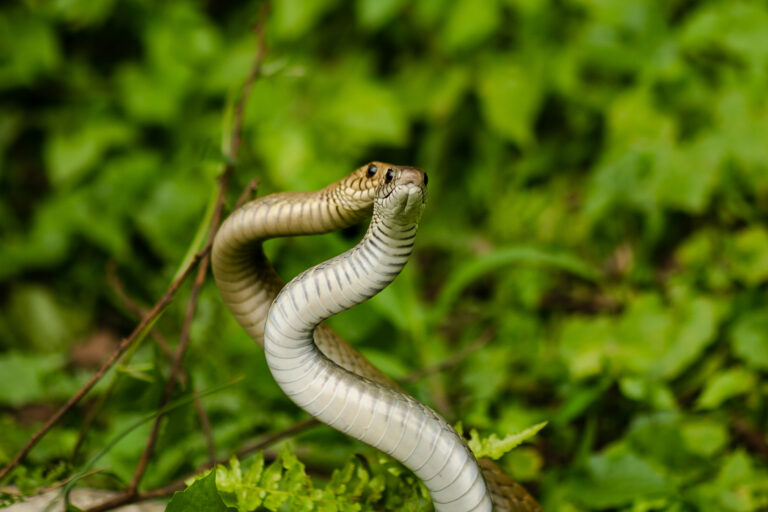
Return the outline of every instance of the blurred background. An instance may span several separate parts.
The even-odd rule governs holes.
[[[230,187],[229,208],[251,178],[261,178],[259,193],[320,188],[373,159],[419,166],[429,173],[430,196],[413,258],[398,280],[375,299],[332,320],[332,326],[393,378],[403,378],[464,350],[468,357],[404,386],[453,421],[499,436],[547,420],[547,428],[499,461],[552,511],[610,510],[747,511],[768,509],[768,99],[768,5],[765,1],[611,0],[284,0],[272,2],[266,28],[268,55],[246,107],[243,143]],[[239,93],[253,59],[260,2],[113,0],[29,0],[4,3],[0,10],[0,464],[6,464],[41,424],[79,388],[138,322],[134,306],[149,308],[167,288],[204,221],[206,206],[216,193],[226,106]],[[184,365],[190,381],[175,397],[245,378],[202,402],[210,419],[217,455],[225,457],[249,440],[287,427],[306,417],[282,395],[266,369],[262,352],[233,321],[210,278],[203,287]],[[188,284],[155,326],[160,335],[145,339],[35,448],[11,480],[26,490],[66,478],[129,426],[158,407],[171,362],[161,346],[177,344],[189,293]],[[156,488],[195,469],[208,459],[197,413],[191,404],[172,411],[142,485]],[[364,226],[333,235],[271,241],[266,250],[285,278],[351,247],[365,230]],[[302,460],[316,473],[327,473],[364,447],[323,426],[290,441]],[[144,422],[101,458],[102,484],[118,488],[130,479],[151,427]]]

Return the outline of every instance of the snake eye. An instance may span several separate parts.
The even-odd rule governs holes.
[[[394,178],[394,176],[395,174],[393,169],[389,168],[387,171],[385,178],[385,182],[388,183],[390,183]]]
[[[368,166],[367,171],[367,177],[373,177],[376,173],[378,169],[376,165],[372,164]]]

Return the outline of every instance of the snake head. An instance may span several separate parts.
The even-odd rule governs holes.
[[[399,166],[377,161],[373,161],[357,169],[345,178],[328,188],[335,188],[334,194],[337,200],[344,202],[350,209],[359,210],[369,209],[373,204],[377,196],[377,189],[386,182],[388,169],[398,172],[407,169],[416,170],[406,166]]]
[[[374,204],[374,216],[379,215],[400,224],[409,223],[418,223],[426,200],[427,191],[426,187],[428,179],[426,173],[413,167],[395,166],[387,166],[382,170],[384,179],[377,189]]]

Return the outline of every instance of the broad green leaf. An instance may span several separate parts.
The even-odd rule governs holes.
[[[719,373],[712,377],[707,383],[704,389],[697,399],[696,404],[697,408],[702,409],[713,409],[719,407],[722,403],[731,398],[747,393],[753,389],[756,382],[756,378],[755,374],[741,367],[735,367]]]
[[[729,439],[728,431],[724,425],[714,420],[700,419],[694,419],[684,423],[681,432],[687,449],[691,452],[704,457],[710,457],[722,450],[725,446]]]
[[[104,119],[93,121],[75,129],[62,129],[54,131],[51,137],[47,140],[45,154],[49,178],[55,187],[70,186],[78,183],[94,165],[98,163],[104,153],[112,148],[125,145],[134,137],[133,132],[129,125],[117,121]]]
[[[736,233],[733,239],[733,245],[730,263],[734,273],[740,280],[751,286],[755,286],[768,280],[768,230],[762,227],[754,226],[742,230]]]
[[[500,248],[482,256],[470,259],[451,274],[445,283],[436,302],[434,315],[442,315],[447,314],[450,307],[458,298],[463,290],[473,282],[488,273],[512,264],[550,267],[570,273],[587,280],[599,280],[600,272],[588,263],[571,254],[565,252],[534,247],[519,246],[515,247]]]
[[[656,197],[664,204],[693,213],[702,213],[709,204],[709,200],[716,188],[725,148],[713,137],[699,140],[691,144],[681,145],[673,151],[660,152],[656,154],[655,183]]]
[[[336,2],[336,0],[282,0],[275,3],[274,10],[273,19],[270,25],[273,27],[275,34],[282,39],[295,39],[303,35],[317,23],[320,17],[332,7]]]
[[[8,352],[0,355],[0,403],[10,406],[19,407],[29,403],[42,402],[49,398],[48,387],[45,382],[55,373],[61,371],[65,363],[64,358],[60,354],[37,355],[24,355],[13,352]]]
[[[606,318],[585,318],[574,316],[563,321],[560,332],[559,350],[563,361],[567,367],[572,378],[581,379],[600,374],[609,357],[617,351],[617,339],[615,335],[615,330],[610,320]]]
[[[356,11],[358,20],[361,25],[369,29],[376,29],[389,22],[395,17],[402,8],[404,4],[404,0],[356,0]]]
[[[448,18],[443,28],[442,39],[447,49],[452,51],[461,50],[475,45],[487,38],[495,31],[501,21],[500,8],[498,0],[486,0],[479,2],[472,0],[459,0],[453,4]]]
[[[681,306],[682,311],[677,312],[676,330],[672,334],[672,343],[660,361],[661,368],[660,373],[666,379],[674,378],[696,361],[702,353],[715,339],[722,311],[722,307],[714,300],[702,297],[698,297]]]
[[[61,52],[59,39],[53,25],[47,21],[44,17],[31,15],[23,7],[4,10],[0,16],[0,52],[4,57],[0,64],[0,90],[6,89],[10,87],[29,85],[39,78],[52,71],[58,66],[61,59]]]
[[[730,331],[730,339],[735,354],[740,358],[749,366],[758,369],[768,369],[768,314],[764,311],[758,311],[741,316],[733,326]]]
[[[66,0],[52,3],[55,14],[72,24],[79,26],[86,26],[101,23],[110,13],[113,9],[116,0]]]
[[[330,129],[335,136],[345,138],[344,144],[360,144],[383,143],[398,145],[405,143],[407,128],[407,119],[394,91],[377,81],[354,77],[340,83],[337,89],[322,108],[322,115],[329,126],[320,128],[325,132]]]
[[[533,448],[525,447],[519,447],[508,454],[506,458],[505,468],[509,469],[509,474],[513,476],[517,481],[522,482],[536,480],[540,478],[544,462],[543,458],[539,451]]]
[[[673,488],[665,478],[646,461],[634,454],[618,448],[614,448],[590,458],[588,464],[589,480],[583,483],[576,498],[581,503],[591,508],[602,509],[622,506],[639,499],[649,499],[661,497],[671,493]]]
[[[484,116],[489,126],[501,136],[518,144],[523,147],[528,147],[534,143],[533,120],[539,108],[543,92],[536,75],[536,70],[526,66],[522,63],[508,58],[491,60],[484,65],[480,72],[477,88]]]

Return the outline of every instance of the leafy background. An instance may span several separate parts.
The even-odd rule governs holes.
[[[229,205],[252,177],[261,177],[260,193],[318,188],[372,159],[419,165],[430,174],[430,196],[415,254],[403,275],[376,299],[334,319],[331,325],[394,378],[437,363],[485,336],[491,340],[457,365],[406,386],[415,396],[485,434],[516,432],[545,419],[550,423],[532,442],[506,455],[500,463],[539,497],[546,510],[764,510],[768,505],[767,391],[768,347],[768,5],[761,1],[633,0],[422,0],[281,0],[270,6],[265,74],[255,85],[246,112],[245,136]],[[5,3],[0,14],[0,462],[7,462],[43,421],[77,389],[137,321],[107,280],[110,263],[136,302],[151,305],[166,289],[192,240],[215,185],[224,106],[242,85],[253,57],[258,2],[111,0],[26,1]],[[234,323],[209,281],[202,291],[185,365],[192,382],[179,396],[211,388],[242,374],[244,380],[205,400],[219,455],[226,456],[249,439],[285,428],[304,417],[273,385],[260,350]],[[158,405],[170,363],[150,338],[127,357],[31,454],[13,480],[27,489],[71,474],[115,436]],[[191,404],[170,413],[143,485],[158,487],[206,462],[205,445]],[[286,278],[351,246],[363,227],[335,235],[270,242],[268,252]],[[292,441],[301,460],[321,478],[364,447],[322,427]],[[150,427],[144,423],[100,459],[104,486],[129,481]],[[186,302],[186,288],[157,325],[172,344],[177,340]]]

